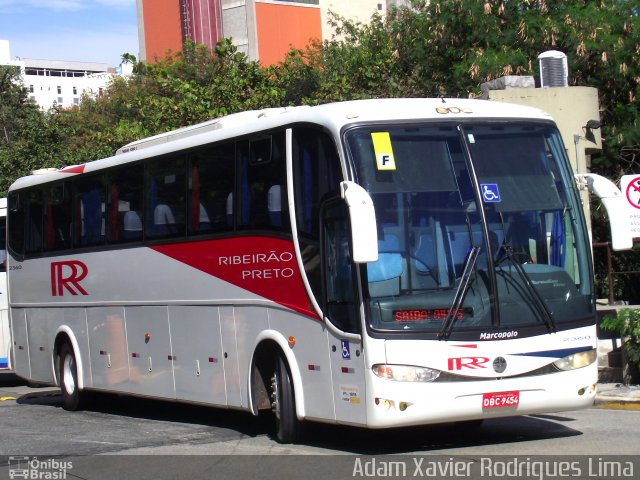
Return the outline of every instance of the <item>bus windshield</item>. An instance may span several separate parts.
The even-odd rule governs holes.
[[[592,321],[593,303],[588,244],[563,145],[556,128],[546,123],[490,122],[465,124],[434,124],[357,127],[346,132],[346,140],[358,182],[371,194],[376,212],[379,259],[363,267],[364,295],[369,325],[374,331],[436,333],[442,338],[456,332],[541,326],[551,331],[582,321]]]

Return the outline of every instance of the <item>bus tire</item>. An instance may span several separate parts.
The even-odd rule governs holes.
[[[74,411],[82,409],[83,405],[83,395],[79,388],[78,382],[77,363],[73,349],[68,343],[64,343],[60,349],[59,358],[59,375],[62,398],[62,405],[65,410]]]
[[[301,422],[297,419],[296,412],[294,391],[291,377],[288,366],[282,356],[278,355],[275,362],[274,372],[271,381],[271,395],[272,409],[275,419],[276,438],[279,443],[292,443],[297,440],[301,429]]]

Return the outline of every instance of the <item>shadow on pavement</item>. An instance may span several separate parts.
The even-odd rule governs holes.
[[[11,372],[0,372],[0,387],[10,387],[26,385],[26,381],[19,377],[15,374]]]
[[[490,419],[481,424],[465,422],[381,430],[369,430],[358,428],[310,423],[306,424],[302,445],[364,455],[399,454],[420,451],[434,451],[465,447],[536,441],[544,439],[579,436],[583,433],[566,426],[574,420],[571,416],[557,415],[537,415]],[[231,432],[251,437],[266,436],[273,439],[272,416],[268,413],[261,414],[257,418],[248,413],[204,406],[107,394],[92,393],[86,411],[135,419],[159,421],[227,429]],[[60,393],[51,390],[26,394],[17,399],[18,404],[51,406],[61,408]]]

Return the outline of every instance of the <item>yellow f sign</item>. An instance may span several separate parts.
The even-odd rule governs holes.
[[[372,132],[371,135],[374,147],[377,165],[377,170],[396,170],[396,166],[389,133],[387,132]]]

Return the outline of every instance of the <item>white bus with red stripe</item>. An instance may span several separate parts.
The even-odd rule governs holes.
[[[61,385],[65,409],[81,408],[86,391],[116,392],[258,412],[270,408],[275,413],[277,438],[285,443],[296,439],[303,420],[381,428],[469,420],[583,408],[593,404],[597,379],[595,308],[589,245],[583,215],[562,141],[552,119],[538,110],[494,102],[451,99],[390,99],[244,112],[132,143],[109,158],[17,180],[9,190],[9,289],[16,373],[32,382]]]

